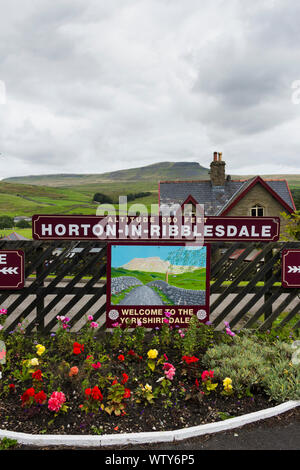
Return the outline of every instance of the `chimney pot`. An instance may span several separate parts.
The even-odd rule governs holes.
[[[213,156],[213,160],[216,161],[218,160],[218,152],[214,152]]]
[[[222,161],[222,153],[219,153],[218,157],[219,156],[218,160],[219,158],[219,161]]]

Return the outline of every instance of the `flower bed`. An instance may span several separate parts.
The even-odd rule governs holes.
[[[293,363],[293,342],[296,338],[295,333],[282,333],[280,339],[271,332],[259,334],[245,332],[234,333],[226,321],[224,331],[215,331],[210,324],[202,324],[193,316],[188,329],[173,328],[169,322],[170,315],[168,311],[162,328],[149,331],[138,325],[134,330],[123,329],[116,323],[112,332],[98,333],[98,325],[90,315],[83,329],[78,333],[70,333],[68,317],[57,317],[58,329],[46,337],[35,333],[29,336],[21,324],[12,332],[0,338],[7,344],[6,363],[1,365],[0,398],[1,427],[11,431],[52,434],[102,434],[173,430],[226,419],[273,406],[287,400],[299,399],[299,366]],[[0,318],[5,319],[6,311],[2,309]]]

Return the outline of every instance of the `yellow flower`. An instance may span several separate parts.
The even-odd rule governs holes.
[[[223,380],[223,384],[224,388],[232,389],[232,379],[231,379],[227,377]]]
[[[149,350],[147,354],[149,359],[155,359],[158,355],[158,351],[156,349],[153,349]]]
[[[37,354],[40,356],[44,353],[46,348],[44,348],[46,347],[40,344],[38,344],[37,346],[36,344]]]
[[[146,391],[152,392],[152,386],[147,383],[144,388]]]
[[[29,365],[34,366],[38,366],[39,364],[38,358],[34,358],[30,360],[29,361]]]

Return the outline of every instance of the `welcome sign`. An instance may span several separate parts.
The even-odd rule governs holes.
[[[206,245],[202,246],[193,246],[175,243],[170,244],[132,243],[110,243],[108,247],[107,280],[107,327],[112,327],[117,325],[134,327],[140,325],[150,328],[161,327],[166,319],[171,326],[187,327],[192,316],[196,315],[199,320],[203,322],[208,321],[209,315],[210,247]]]

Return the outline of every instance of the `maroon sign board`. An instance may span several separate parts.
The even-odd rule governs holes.
[[[215,241],[257,241],[271,242],[279,240],[280,228],[280,219],[276,217],[206,217],[202,218],[182,216],[178,217],[174,216],[167,217],[161,216],[87,216],[33,215],[32,220],[32,231],[33,239],[40,240],[96,240],[126,240],[189,241],[202,240],[206,242]]]
[[[20,289],[24,287],[24,252],[20,250],[0,250],[0,289],[8,289],[12,290],[16,289]]]
[[[192,246],[181,243],[123,243],[109,243],[107,259],[107,307],[106,326],[110,328],[118,325],[134,327],[140,325],[149,328],[161,327],[166,321],[173,327],[187,327],[192,316],[196,315],[200,322],[207,322],[209,318],[210,253],[210,245]]]
[[[287,249],[282,251],[282,286],[288,288],[300,288],[300,250],[294,249]]]
[[[210,250],[209,241],[254,241],[273,242],[279,240],[280,230],[280,219],[276,217],[211,217],[197,214],[196,216],[177,215],[173,216],[148,216],[110,215],[106,216],[54,215],[33,215],[32,220],[32,228],[33,240],[91,240],[108,241],[106,326],[109,328],[117,325],[134,327],[140,325],[150,328],[161,327],[164,321],[175,327],[187,327],[192,316],[196,315],[200,322],[207,322],[209,318]]]

